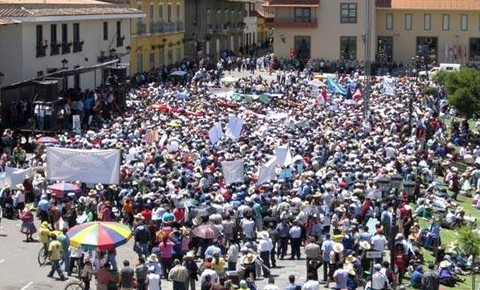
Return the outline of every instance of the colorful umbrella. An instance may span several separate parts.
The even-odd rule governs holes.
[[[109,250],[124,244],[132,237],[132,230],[126,225],[114,222],[89,222],[78,225],[70,229],[67,233],[70,243],[74,247],[83,247],[87,249]]]
[[[56,138],[45,136],[41,137],[39,137],[36,141],[37,144],[45,144],[58,143],[58,140]]]
[[[215,239],[219,237],[220,233],[219,229],[212,224],[203,224],[196,227],[192,230],[192,234],[197,237],[204,239]]]
[[[52,196],[54,197],[61,198],[65,196],[65,194],[69,195],[70,194],[78,194],[81,192],[81,188],[73,183],[69,183],[61,182],[62,183],[58,183],[48,186],[48,187],[52,192]]]

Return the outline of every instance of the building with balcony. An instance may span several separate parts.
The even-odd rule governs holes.
[[[245,14],[245,2],[251,2],[244,0],[192,0],[186,2],[186,6],[185,15],[187,20],[185,23],[185,55],[189,57],[207,56],[218,57],[224,50],[230,50],[238,52],[240,47],[244,46],[244,32],[245,24],[244,20]]]
[[[340,59],[357,60],[364,59],[364,46],[366,7],[367,1],[361,0],[323,1],[317,0],[267,0],[264,4],[265,25],[273,30],[274,42],[273,46],[275,55],[286,58],[295,57],[302,59],[315,58],[321,58],[327,60],[336,60]],[[373,10],[370,16],[374,19]],[[374,36],[373,28],[370,35]]]
[[[465,0],[461,1],[451,0],[351,0],[331,1],[309,0],[265,0],[263,14],[267,27],[273,28],[274,42],[274,53],[279,57],[317,58],[327,60],[351,60],[364,61],[366,56],[365,49],[365,37],[368,26],[370,31],[370,39],[371,59],[380,63],[385,62],[409,63],[414,56],[421,56],[427,64],[440,63],[459,63],[463,64],[480,62],[480,20],[478,12],[480,11],[480,0]],[[367,26],[367,15],[371,15]]]
[[[112,49],[126,54],[115,56],[120,58],[120,62],[128,63],[129,56],[126,52],[130,42],[130,18],[135,18],[142,15],[140,12],[127,6],[92,0],[54,0],[50,1],[34,0],[15,1],[11,0],[0,0],[0,69],[5,76],[0,88],[16,83],[37,78],[62,70],[92,67],[113,58],[107,57]],[[104,79],[101,72],[97,73],[93,71],[66,76],[64,80],[64,87],[93,88],[101,84]]]
[[[169,65],[181,61],[184,57],[184,46],[185,40],[184,36],[185,28],[185,0],[172,1],[160,0],[129,0],[130,7],[143,11],[147,17],[140,17],[136,19],[132,19],[131,32],[132,37],[131,44],[131,58],[130,63],[132,72],[140,72],[147,71],[153,68],[157,68],[163,65]]]

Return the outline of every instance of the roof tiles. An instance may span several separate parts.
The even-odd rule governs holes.
[[[467,11],[472,10],[480,10],[480,0],[376,0],[377,7],[386,8],[396,9],[415,10],[463,10]]]

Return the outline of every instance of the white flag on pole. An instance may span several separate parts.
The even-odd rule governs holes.
[[[217,121],[209,131],[209,136],[210,142],[214,145],[224,136],[220,121],[219,123]]]
[[[225,135],[230,138],[234,140],[236,140],[240,137],[244,122],[242,119],[234,116],[231,116],[225,130]]]
[[[227,185],[230,184],[237,182],[243,182],[244,173],[244,169],[243,160],[239,159],[238,160],[228,161],[221,162],[223,173],[224,178]]]

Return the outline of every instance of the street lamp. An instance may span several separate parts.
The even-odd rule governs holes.
[[[68,69],[68,60],[64,58],[61,62],[62,64],[62,68],[64,69]]]
[[[404,192],[405,191],[410,199],[411,196],[413,196],[415,190],[416,184],[416,182],[408,180],[403,183]]]
[[[391,179],[387,176],[383,176],[379,178],[378,178],[376,182],[379,190],[382,191],[382,198],[384,195],[384,193],[388,191],[390,187]]]
[[[397,174],[391,177],[391,183],[392,187],[398,191],[398,192],[402,190],[403,186],[403,176],[399,175],[401,174]]]

